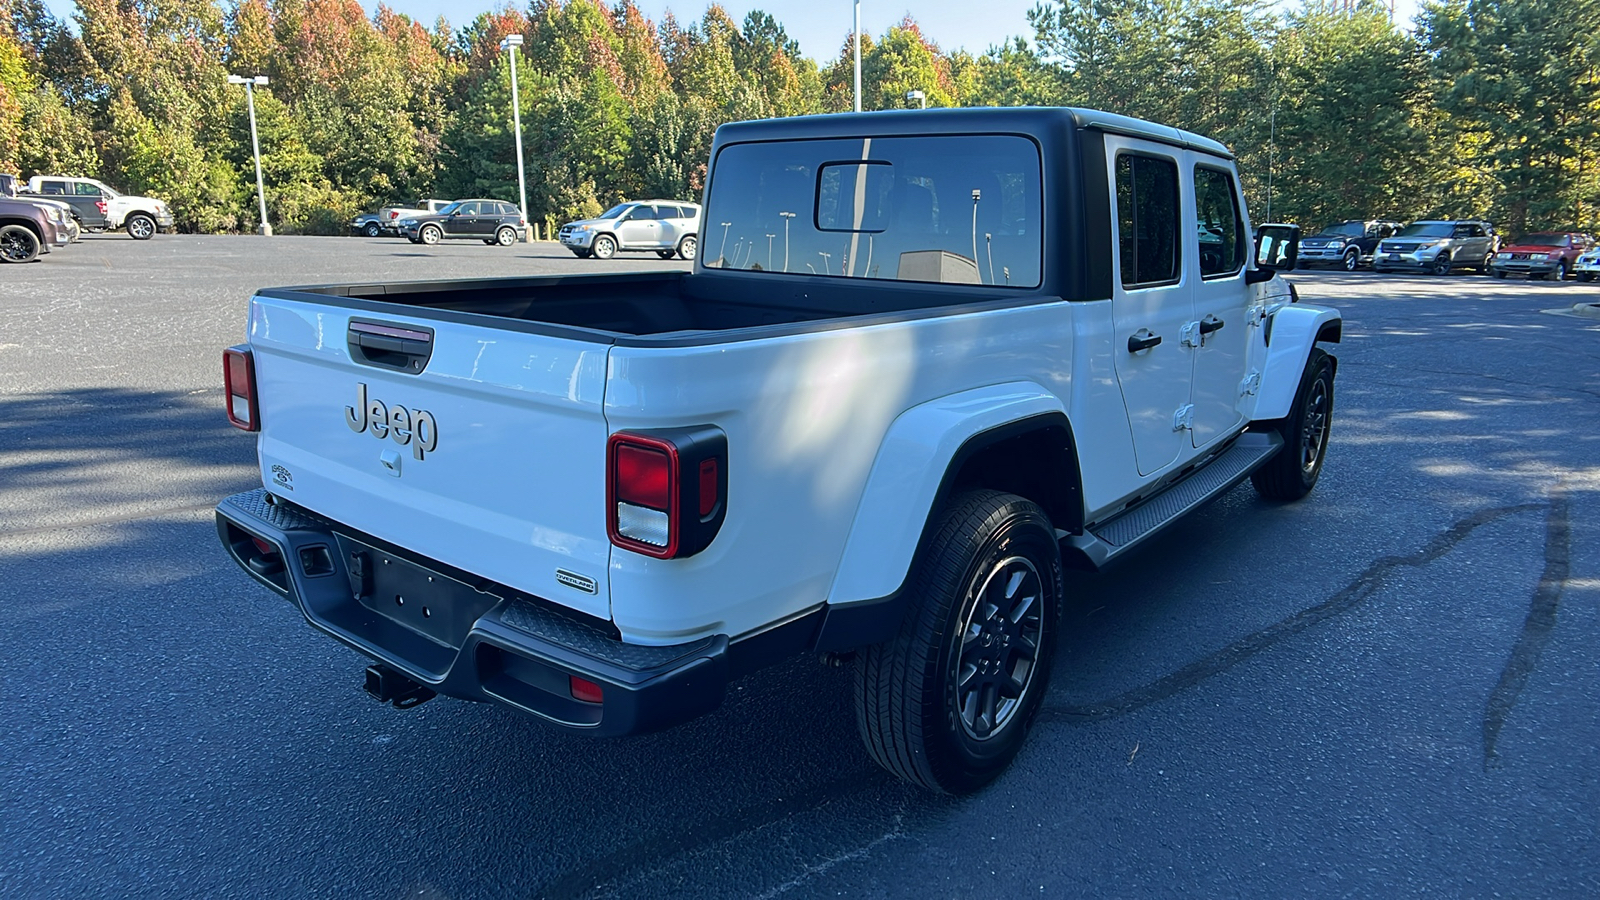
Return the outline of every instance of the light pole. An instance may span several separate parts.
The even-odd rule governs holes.
[[[818,254],[824,258],[825,273],[831,275],[831,270],[829,266],[832,254],[818,250]]]
[[[786,211],[782,211],[778,214],[784,218],[785,256],[785,261],[784,272],[789,272],[789,228],[790,220],[794,218],[797,214],[793,212]]]
[[[767,267],[767,271],[771,271],[772,267],[772,246],[775,233],[768,233],[764,235],[768,238],[769,248],[768,246]]]
[[[914,100],[919,102],[919,109],[926,109],[926,94],[921,90],[910,90],[905,96],[906,100],[909,102]]]
[[[520,209],[523,219],[527,219],[526,191],[520,120],[520,109],[515,50],[524,43],[523,34],[508,34],[500,43],[500,50],[509,52],[516,157],[519,187]],[[531,240],[531,223],[524,233],[524,240]]]
[[[854,0],[854,111],[858,113],[862,111],[861,102],[862,61],[861,56],[861,11],[860,0]]]
[[[725,256],[726,242],[728,235],[728,230],[733,222],[721,222],[720,224],[724,229],[724,233],[721,244],[719,248],[719,268],[727,268],[727,261]]]
[[[253,101],[253,88],[257,85],[266,85],[270,82],[267,76],[254,76],[250,77],[229,75],[227,79],[229,84],[241,84],[246,86],[253,151],[260,208],[260,224],[259,233],[265,236],[272,236],[272,230],[267,218],[267,211],[264,193],[264,183],[261,164],[256,119]]]

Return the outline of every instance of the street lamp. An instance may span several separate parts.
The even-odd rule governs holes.
[[[520,209],[525,222],[528,216],[520,118],[520,110],[515,49],[524,43],[523,34],[517,33],[508,35],[502,40],[499,46],[503,52],[509,52],[516,157],[519,186]],[[531,227],[524,231],[524,240],[531,240]]]
[[[784,220],[785,254],[785,265],[783,271],[788,273],[789,269],[789,227],[790,221],[798,214],[788,211],[780,211],[779,214]]]
[[[861,91],[862,71],[861,48],[861,13],[860,0],[854,0],[854,112],[861,113]]]
[[[921,90],[912,90],[906,93],[905,98],[909,102],[914,100],[919,102],[919,108],[926,109],[926,94]]]
[[[260,208],[260,233],[265,236],[272,236],[272,230],[267,218],[267,211],[264,193],[264,186],[258,140],[256,119],[253,101],[253,88],[257,85],[266,85],[270,82],[267,76],[256,76],[250,77],[230,75],[226,78],[229,84],[243,84],[246,88],[250,122],[252,143]]]
[[[719,248],[719,268],[727,268],[727,261],[725,256],[726,242],[728,235],[728,230],[732,223],[733,222],[723,222],[719,223],[724,229],[724,233],[721,244]]]

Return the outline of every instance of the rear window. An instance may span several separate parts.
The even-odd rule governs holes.
[[[986,135],[763,142],[731,145],[720,150],[712,175],[699,249],[704,266],[767,272],[811,274],[838,277],[1037,288],[1041,282],[1041,164],[1037,145],[1022,136]]]

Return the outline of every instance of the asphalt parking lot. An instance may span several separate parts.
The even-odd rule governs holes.
[[[248,295],[259,286],[688,267],[648,255],[579,261],[553,244],[416,246],[394,239],[92,236],[37,263],[0,267],[0,801],[0,896],[674,897],[1363,896],[1600,896],[1600,319],[1540,312],[1600,300],[1596,284],[1310,273],[1293,275],[1304,300],[1341,306],[1345,316],[1330,453],[1318,490],[1297,505],[1270,505],[1241,485],[1108,574],[1073,577],[1051,692],[1028,745],[1008,775],[973,798],[933,798],[895,782],[871,763],[854,733],[848,672],[796,659],[742,680],[718,712],[667,733],[603,742],[560,734],[509,710],[439,699],[407,712],[376,705],[359,690],[363,658],[309,629],[296,612],[238,572],[217,543],[210,509],[220,497],[258,484],[251,438],[226,426],[221,401],[220,350],[242,340]]]

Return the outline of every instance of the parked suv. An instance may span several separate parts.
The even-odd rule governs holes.
[[[1504,278],[1509,274],[1524,274],[1530,279],[1544,279],[1554,275],[1557,281],[1563,281],[1576,266],[1579,258],[1594,242],[1588,235],[1577,233],[1547,233],[1525,235],[1496,253],[1490,269],[1495,278]]]
[[[1579,257],[1574,268],[1577,279],[1582,282],[1588,282],[1594,280],[1596,276],[1600,274],[1600,243],[1592,246]]]
[[[524,239],[526,222],[518,208],[509,202],[481,198],[456,201],[434,214],[410,217],[400,221],[400,232],[414,243],[435,244],[444,239],[478,239],[487,244],[511,245]]]
[[[52,249],[68,243],[68,233],[61,221],[63,214],[55,207],[42,207],[26,199],[0,198],[0,263],[29,262]]]
[[[1363,264],[1370,265],[1380,240],[1393,236],[1403,228],[1402,223],[1382,220],[1347,220],[1329,226],[1301,241],[1299,263],[1307,267],[1337,266],[1347,271],[1357,271]]]
[[[1373,261],[1374,271],[1412,270],[1446,276],[1453,268],[1473,268],[1482,273],[1486,272],[1499,245],[1499,238],[1492,224],[1482,220],[1424,220],[1411,223],[1390,239],[1381,241]]]
[[[666,200],[645,200],[619,204],[596,218],[567,223],[559,230],[559,241],[578,257],[608,259],[618,251],[654,251],[663,259],[673,258],[692,259],[696,254],[700,212],[698,204]]]
[[[47,217],[57,224],[59,230],[64,231],[68,243],[79,241],[81,235],[81,227],[72,207],[66,203],[35,196],[23,196],[21,190],[22,180],[14,173],[0,173],[0,198],[25,200],[46,211]]]

